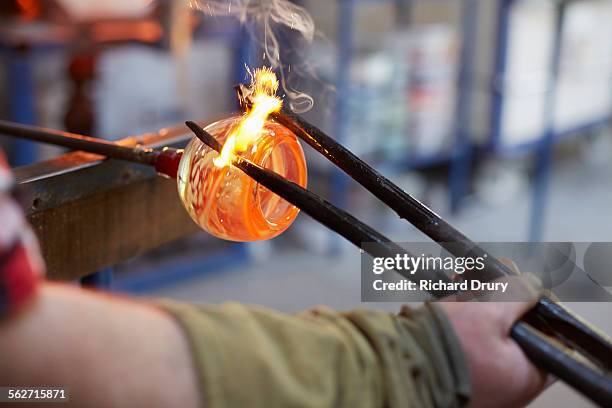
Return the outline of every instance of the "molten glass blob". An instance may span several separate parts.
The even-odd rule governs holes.
[[[300,210],[250,178],[240,170],[233,166],[217,167],[212,160],[219,155],[195,137],[188,144],[179,165],[177,180],[179,194],[186,209],[194,221],[208,232],[220,238],[235,241],[252,241],[269,239],[283,233],[293,222]],[[287,179],[305,187],[307,182],[307,170],[303,151],[295,135],[283,126],[271,121],[266,121],[264,128],[257,140],[240,156],[277,173]],[[228,136],[241,120],[243,116],[236,116],[210,124],[205,129],[223,145]]]

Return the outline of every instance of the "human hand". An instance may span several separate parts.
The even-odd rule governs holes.
[[[510,331],[515,322],[531,308],[535,305],[539,297],[539,293],[531,279],[513,276],[505,279],[513,281],[509,286],[522,293],[507,294],[508,299],[520,299],[521,301],[460,302],[444,301],[438,303],[446,313],[461,343],[468,366],[472,385],[471,407],[517,407],[526,405],[548,386],[552,382],[552,378],[532,364],[518,345],[510,336]],[[520,291],[521,286],[526,290]]]

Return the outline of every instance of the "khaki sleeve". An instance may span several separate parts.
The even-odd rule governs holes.
[[[226,407],[452,407],[464,405],[469,395],[470,387],[467,368],[457,339],[444,314],[433,304],[400,316],[372,310],[358,310],[342,313],[321,307],[292,316],[259,307],[232,303],[216,306],[202,306],[162,301],[159,305],[177,319],[189,341],[202,390],[203,406],[212,408]]]

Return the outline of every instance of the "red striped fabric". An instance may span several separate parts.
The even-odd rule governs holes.
[[[39,282],[44,272],[44,267],[36,239],[33,234],[22,213],[10,196],[10,191],[13,181],[9,166],[1,150],[0,151],[0,219],[6,220],[0,224],[0,317],[16,314],[21,309],[35,296]]]

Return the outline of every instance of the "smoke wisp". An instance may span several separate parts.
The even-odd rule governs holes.
[[[280,44],[278,33],[280,29],[289,29],[298,34],[301,39],[309,43],[313,40],[315,33],[315,27],[312,17],[304,8],[285,0],[189,0],[190,6],[212,16],[216,15],[233,17],[250,29],[252,37],[259,42],[264,52],[263,57],[269,67],[279,72],[281,85],[289,101],[289,106],[295,113],[303,113],[311,109],[314,104],[312,96],[300,91],[289,85],[286,76],[286,68],[282,62]],[[290,65],[287,70],[291,71]]]

